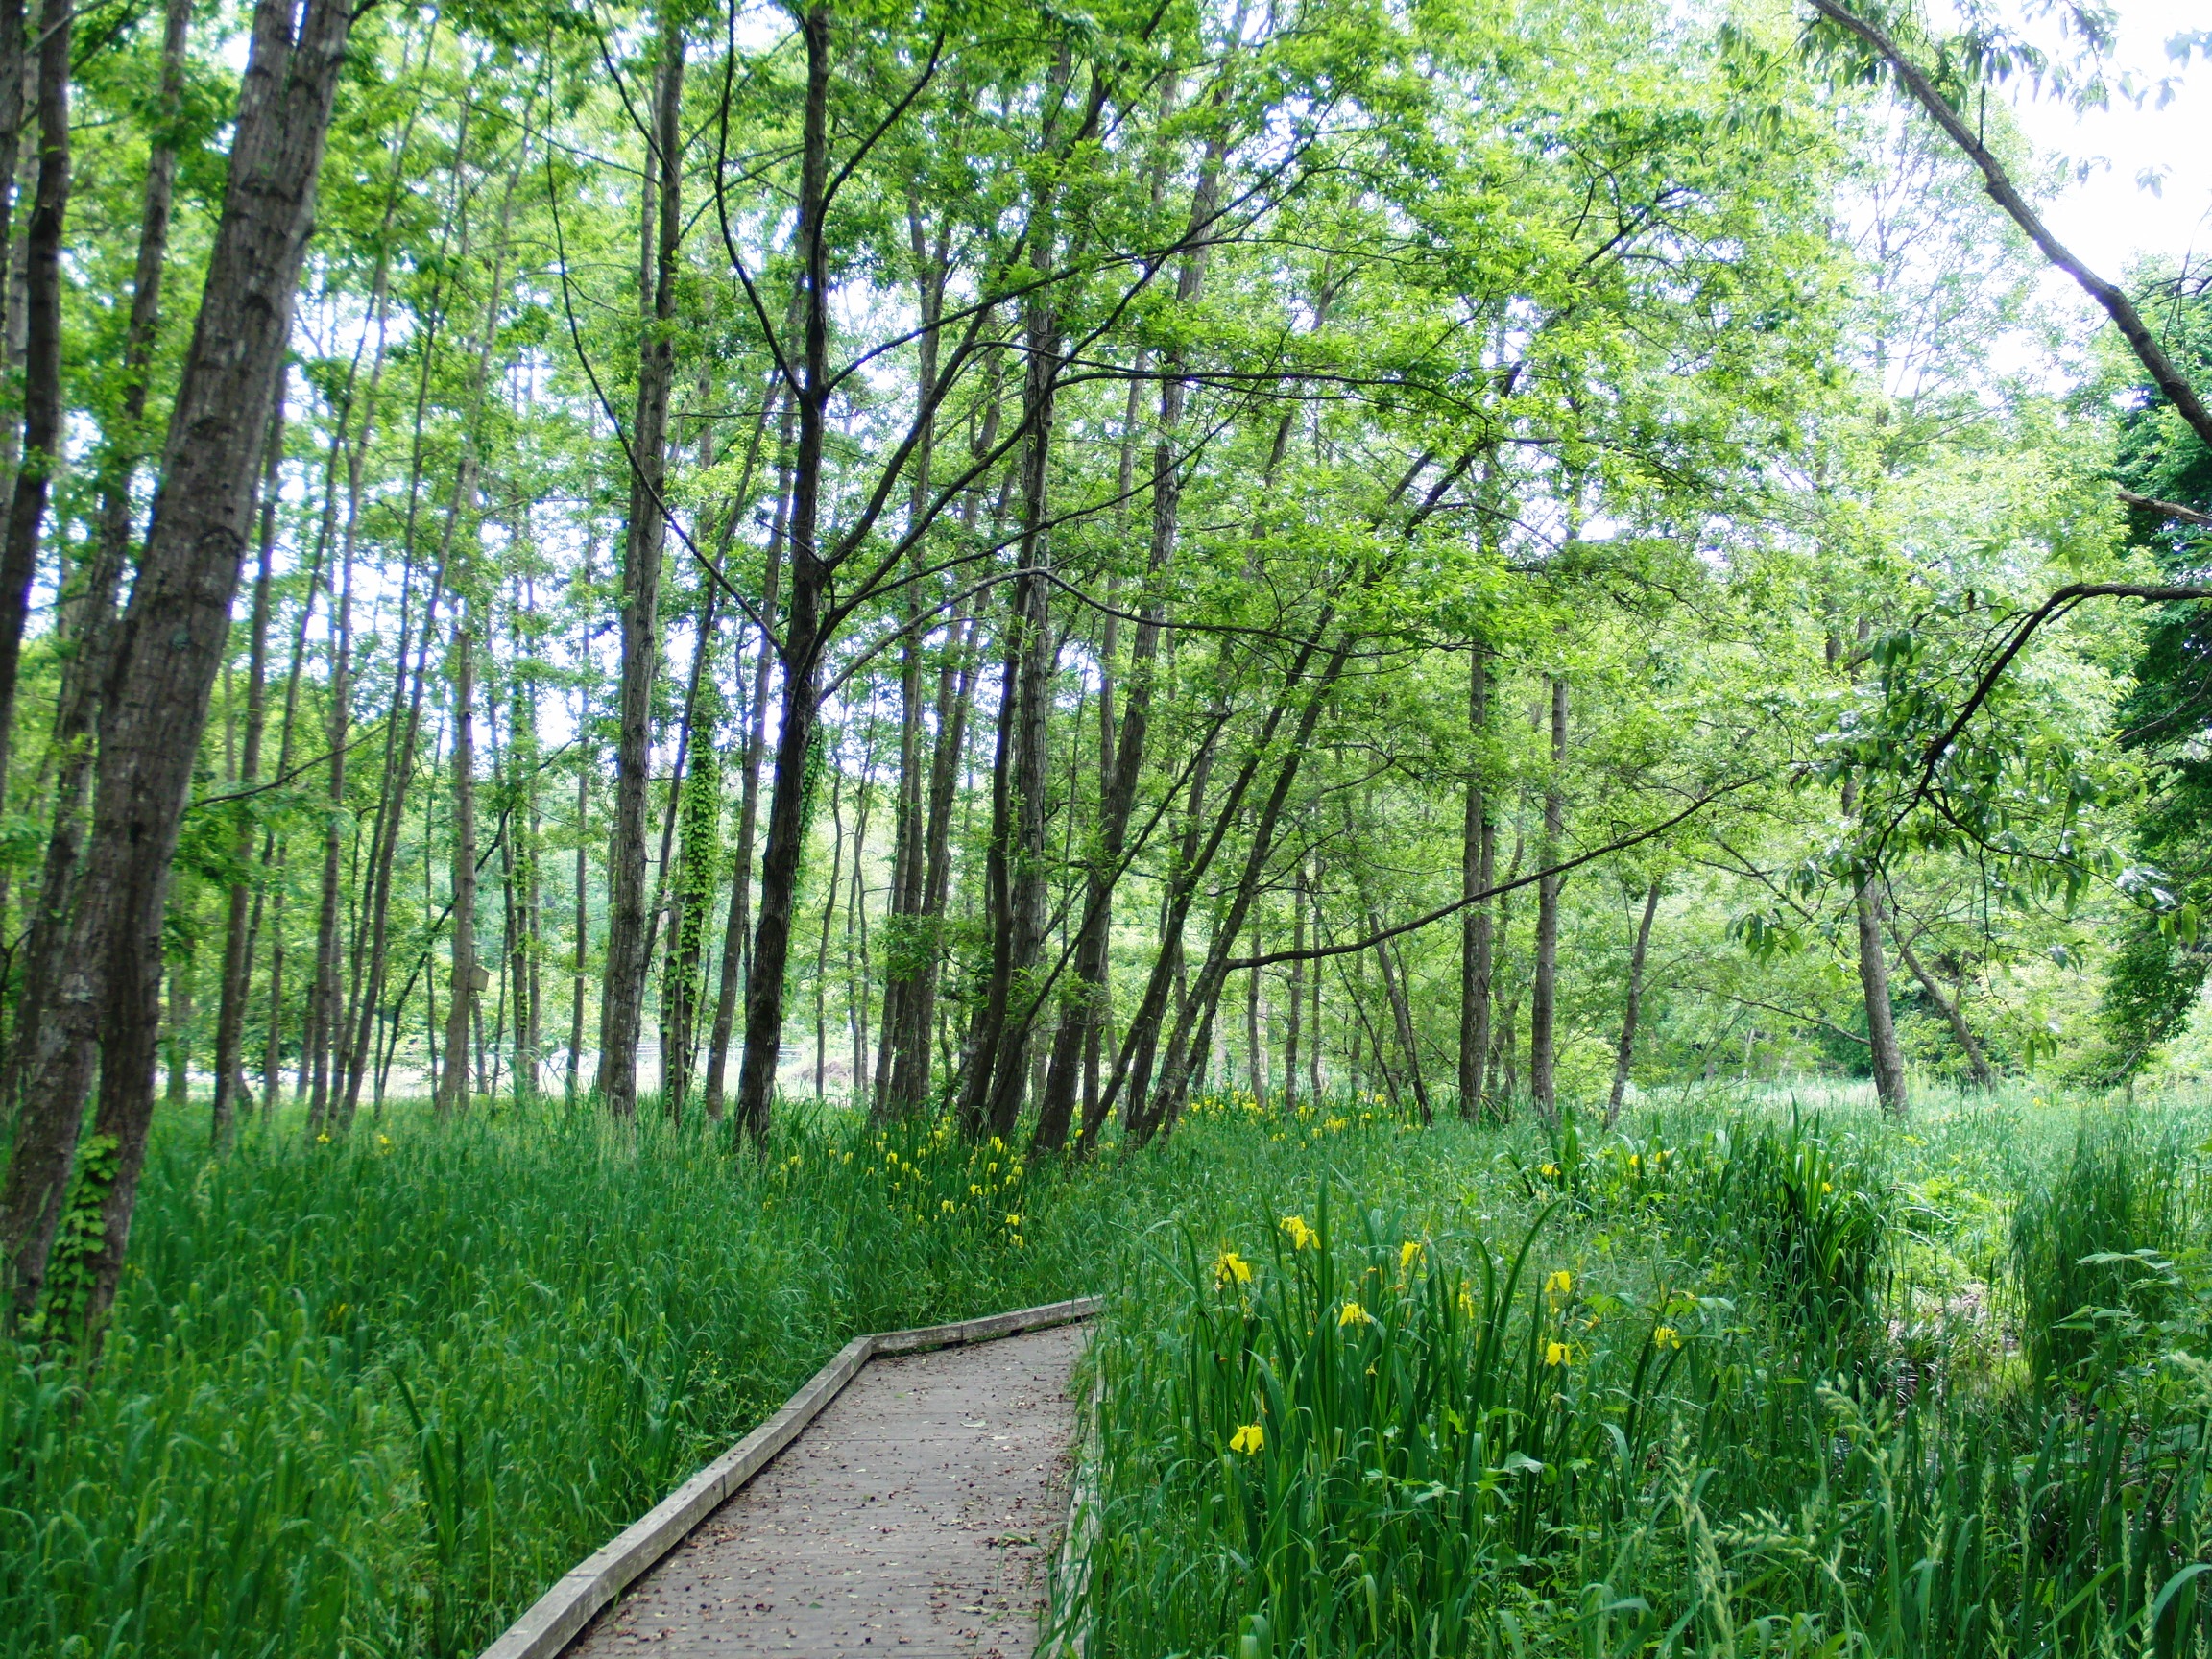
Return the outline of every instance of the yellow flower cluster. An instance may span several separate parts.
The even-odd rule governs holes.
[[[1293,1250],[1303,1250],[1316,1246],[1320,1240],[1317,1231],[1308,1225],[1301,1215],[1292,1214],[1283,1217],[1282,1230],[1288,1235]]]
[[[1025,1245],[1020,1229],[1024,1218],[1017,1198],[1025,1171],[1022,1159],[998,1136],[978,1144],[962,1142],[950,1120],[941,1120],[911,1141],[894,1144],[891,1136],[876,1135],[873,1147],[846,1153],[843,1160],[878,1190],[888,1205],[916,1224],[997,1229],[1017,1249]],[[803,1166],[796,1154],[777,1168],[779,1177],[792,1177]]]
[[[1226,1288],[1233,1285],[1250,1284],[1253,1276],[1250,1264],[1233,1249],[1224,1247],[1217,1256],[1214,1268],[1214,1278],[1217,1287]]]
[[[1263,1444],[1263,1434],[1262,1426],[1255,1423],[1240,1426],[1231,1438],[1230,1449],[1234,1452],[1248,1455],[1259,1454]]]

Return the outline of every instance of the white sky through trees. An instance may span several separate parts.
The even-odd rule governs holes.
[[[2200,263],[2212,257],[2212,64],[2200,49],[2186,68],[2168,56],[2167,42],[2184,32],[2212,30],[2212,0],[2112,0],[2120,27],[2107,79],[2116,87],[2106,107],[2078,112],[2068,102],[2018,81],[2010,93],[2017,119],[2044,160],[2061,156],[2069,165],[2065,185],[2044,207],[2054,230],[2100,274],[2120,279],[2134,262],[2149,255]],[[2030,25],[2029,35],[2055,54],[2066,48],[2048,25]],[[2131,77],[2143,99],[2135,104],[2117,90],[2124,75]],[[2156,193],[2137,180],[2152,170],[2164,173]],[[2158,82],[2171,80],[2170,96],[2161,108]]]

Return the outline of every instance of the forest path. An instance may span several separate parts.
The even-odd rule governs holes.
[[[595,1621],[567,1651],[572,1659],[600,1659],[648,1648],[671,1658],[764,1654],[956,1656],[965,1659],[1028,1659],[1035,1647],[1049,1561],[1065,1519],[1075,1412],[1069,1378],[1088,1334],[1085,1326],[1065,1325],[983,1343],[871,1359],[788,1447]]]

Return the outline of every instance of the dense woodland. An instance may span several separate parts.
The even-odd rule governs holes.
[[[1269,1106],[1369,1095],[1409,1118],[1596,1115],[1720,1078],[1867,1075],[1901,1116],[1914,1077],[2123,1080],[2191,1061],[2205,887],[2202,623],[2185,598],[2212,495],[2201,384],[2212,326],[2201,270],[2055,280],[2025,198],[2040,173],[2006,116],[2016,86],[2096,91],[2095,28],[2062,60],[1841,6],[1217,4],[1024,8],[153,5],[0,2],[0,243],[9,251],[0,658],[9,1261],[22,1315],[96,1312],[113,1293],[156,1099],[232,1126],[298,1105],[286,1133],[341,1142],[402,1098],[462,1115],[552,1102],[713,1120],[735,1145],[814,1096],[1074,1153],[1169,1135],[1195,1091],[1238,1090]]]

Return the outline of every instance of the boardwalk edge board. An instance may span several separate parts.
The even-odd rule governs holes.
[[[1103,1452],[1101,1417],[1105,1380],[1101,1365],[1095,1366],[1087,1407],[1077,1427],[1077,1464],[1072,1479],[1058,1564],[1052,1578],[1045,1637],[1039,1647],[1040,1659],[1086,1659],[1091,1628],[1089,1595],[1093,1551],[1100,1527],[1098,1498]]]
[[[1101,1309],[1102,1298],[1084,1297],[950,1324],[859,1336],[847,1344],[770,1418],[693,1476],[636,1523],[567,1573],[485,1650],[480,1659],[555,1659],[596,1614],[664,1556],[785,1447],[875,1356],[908,1354],[984,1341],[1089,1318]]]

